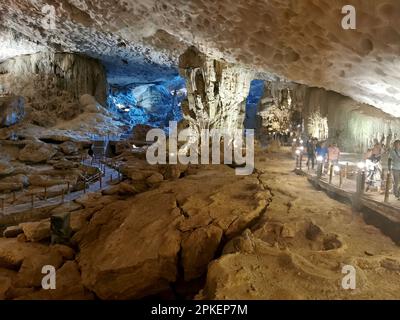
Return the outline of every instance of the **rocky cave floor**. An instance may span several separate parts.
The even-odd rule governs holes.
[[[185,299],[400,299],[400,250],[391,240],[374,227],[365,224],[360,213],[314,189],[305,178],[292,173],[293,161],[287,151],[272,153],[258,148],[256,155],[256,170],[251,176],[236,176],[232,168],[222,165],[200,166],[149,166],[140,154],[125,152],[119,157],[126,180],[100,192],[87,194],[71,203],[62,204],[54,210],[60,212],[71,211],[71,226],[74,233],[69,245],[49,245],[50,228],[48,219],[26,223],[10,229],[7,238],[0,238],[0,299],[133,299],[144,298]],[[43,265],[53,265],[57,270],[57,290],[41,290],[42,270]],[[356,290],[344,290],[341,286],[343,265],[353,265],[356,269]]]

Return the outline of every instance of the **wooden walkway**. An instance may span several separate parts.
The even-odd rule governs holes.
[[[108,188],[111,184],[119,179],[119,172],[115,169],[109,165],[105,165],[106,171],[105,169],[106,175],[103,174],[102,181],[98,180],[88,185],[86,189],[68,193],[54,197],[50,197],[46,200],[38,200],[34,201],[33,206],[31,202],[27,202],[19,204],[5,206],[3,211],[0,208],[0,216],[6,216],[24,212],[36,209],[43,209],[47,207],[55,207],[58,205],[76,200],[82,196],[86,193],[95,192]],[[91,165],[90,161],[86,161],[87,163],[83,162],[82,164]],[[93,166],[97,166],[96,164]]]

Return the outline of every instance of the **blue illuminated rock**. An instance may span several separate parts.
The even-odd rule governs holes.
[[[24,109],[24,98],[20,96],[13,96],[9,97],[0,97],[0,127],[7,127],[16,124],[23,119],[25,114]]]

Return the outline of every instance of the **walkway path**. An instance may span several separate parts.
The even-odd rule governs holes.
[[[69,193],[64,195],[65,196],[60,195],[56,197],[49,198],[45,200],[34,201],[33,207],[31,202],[26,202],[21,204],[6,206],[2,212],[0,207],[0,215],[5,216],[28,211],[28,210],[44,208],[72,201],[78,199],[86,193],[95,192],[108,188],[113,182],[111,181],[117,181],[119,178],[119,172],[110,166],[105,164],[104,166],[105,170],[105,175],[103,171],[102,183],[100,187],[100,180],[95,181],[88,186],[86,190],[81,190]],[[103,166],[98,163],[91,164],[89,160],[84,160],[83,163],[85,165],[91,165],[99,168]]]

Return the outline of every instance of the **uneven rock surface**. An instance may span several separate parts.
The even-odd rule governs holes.
[[[255,177],[238,178],[232,169],[221,167],[217,170],[205,170],[178,180],[164,183],[158,188],[138,195],[131,200],[115,202],[96,212],[88,225],[76,234],[76,238],[80,248],[78,258],[84,285],[103,299],[118,299],[139,298],[158,293],[169,288],[169,284],[175,282],[179,276],[177,267],[182,264],[185,280],[190,280],[203,274],[206,269],[208,262],[212,260],[221,242],[221,238],[228,239],[239,233],[246,227],[262,215],[267,205],[268,192],[264,191]]]
[[[31,163],[36,163],[45,162],[50,159],[56,154],[57,150],[52,146],[48,144],[42,142],[36,141],[32,141],[27,144],[20,152],[18,158],[21,161]]]
[[[0,80],[4,91],[10,94],[20,95],[25,97],[34,109],[46,109],[56,114],[61,117],[72,111],[78,112],[76,105],[66,104],[66,102],[77,102],[81,95],[88,94],[95,96],[99,102],[105,104],[106,98],[106,75],[103,67],[97,60],[71,53],[57,53],[43,52],[34,54],[16,57],[0,63]],[[76,110],[67,110],[68,108]]]
[[[259,223],[232,240],[224,247],[222,256],[209,265],[206,285],[196,298],[201,299],[400,299],[400,254],[397,246],[373,226],[366,225],[359,212],[353,212],[349,206],[329,198],[324,192],[315,190],[306,179],[291,172],[292,160],[286,155],[276,154],[268,159],[256,164],[259,169],[259,179],[270,191],[273,196],[266,215]],[[342,280],[346,273],[341,273],[344,265],[352,265],[356,271],[356,290],[346,290],[342,289]]]
[[[250,71],[228,63],[210,58],[199,52],[195,47],[190,47],[184,54],[180,56],[179,65],[181,75],[185,78],[188,95],[188,104],[182,106],[184,118],[189,121],[190,128],[199,134],[201,129],[206,129],[218,128],[228,130],[242,128],[245,114],[245,101],[250,89],[250,83],[252,75]]]

